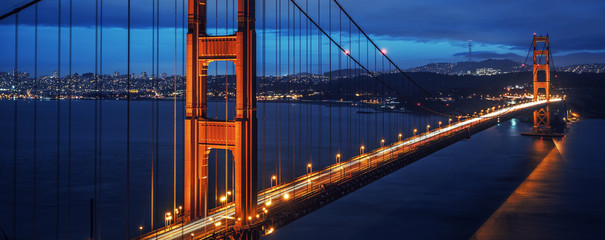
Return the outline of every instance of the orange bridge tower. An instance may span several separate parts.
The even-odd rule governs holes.
[[[547,135],[551,134],[550,115],[549,105],[550,99],[550,47],[548,34],[546,37],[540,36],[539,37],[534,35],[533,40],[533,101],[543,100],[547,100],[547,105],[539,110],[534,111],[534,124],[532,132],[535,135]],[[543,80],[538,78],[540,71],[544,71],[545,77]],[[545,96],[539,95],[540,89],[544,89]],[[539,61],[543,56],[545,60],[545,64]],[[539,49],[539,45],[542,45],[542,49]]]
[[[235,218],[240,220],[236,222],[236,229],[243,229],[255,223],[255,217],[249,218],[256,215],[257,199],[257,129],[256,106],[256,44],[255,21],[255,0],[238,0],[237,32],[233,35],[219,36],[208,36],[206,27],[207,17],[206,0],[188,0],[188,10],[186,107],[184,161],[184,221],[191,221],[208,216],[208,155],[212,149],[225,149],[233,153]],[[214,61],[229,61],[235,63],[236,79],[236,119],[210,119],[207,113],[208,109],[207,96],[207,73],[209,64]]]

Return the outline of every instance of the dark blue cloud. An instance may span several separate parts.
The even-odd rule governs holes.
[[[550,34],[553,53],[559,65],[578,63],[605,62],[604,48],[601,44],[605,42],[605,31],[601,31],[598,24],[605,22],[605,0],[562,0],[540,1],[512,0],[505,1],[445,0],[406,1],[398,0],[375,0],[369,1],[341,0],[339,1],[368,34],[377,40],[379,45],[389,48],[389,54],[404,67],[413,67],[435,61],[454,61],[466,59],[466,40],[474,40],[473,58],[509,58],[516,61],[523,61],[533,34]],[[146,66],[151,50],[151,27],[153,23],[153,0],[132,0],[132,27],[139,30],[137,36],[133,36],[134,54],[140,59],[139,66]],[[127,0],[97,0],[103,3],[103,20],[105,44],[125,47],[124,30],[127,22]],[[226,27],[233,28],[234,22],[233,0],[208,0],[208,27],[212,29]],[[160,25],[162,29],[162,52],[169,57],[173,42],[175,22],[175,0],[160,0]],[[276,17],[278,13],[286,18],[289,1],[281,0],[282,12],[276,12],[275,0],[257,0],[257,28],[277,29]],[[78,27],[95,29],[96,0],[73,0],[73,24]],[[42,0],[39,4],[39,22],[42,26],[57,27],[58,0]],[[0,21],[2,51],[12,45],[14,17]],[[33,24],[33,7],[20,13],[20,39],[32,39],[32,30],[26,26]],[[90,52],[90,44],[78,44],[94,39],[94,29],[82,35],[74,36],[75,47],[84,52]],[[0,71],[8,71],[13,64],[12,50],[8,48],[0,58]],[[65,42],[69,20],[69,0],[62,0],[63,41]],[[1,0],[0,13],[1,14],[30,0]],[[115,70],[123,71],[117,62],[124,58],[124,51],[105,51],[105,59],[115,59]],[[177,19],[175,24],[180,28],[184,22],[183,5],[189,0],[176,0]],[[326,16],[330,7],[327,0],[321,0],[322,26],[327,26]],[[318,15],[317,0],[309,0],[309,14],[316,20]],[[45,37],[49,39],[57,39],[56,32],[50,29]],[[29,56],[31,49],[21,47],[20,54]],[[333,19],[337,19],[336,5],[332,4]],[[296,0],[305,9],[307,0]],[[282,22],[282,28],[288,27],[286,22]],[[263,2],[267,6],[263,14]],[[138,71],[149,71],[142,67]],[[167,64],[163,69],[171,69]],[[335,30],[338,24],[332,23]],[[300,17],[299,11],[293,11]],[[56,42],[47,47],[56,46]],[[81,69],[88,69],[88,64]],[[106,50],[112,49],[107,45]]]
[[[459,1],[437,0],[413,1],[389,0],[358,1],[353,0],[340,0],[343,4],[363,27],[374,34],[405,38],[413,38],[421,40],[429,40],[442,39],[464,41],[471,39],[476,42],[491,44],[500,44],[523,50],[527,49],[533,33],[542,34],[550,34],[552,42],[554,48],[561,51],[576,50],[600,50],[605,48],[601,45],[605,40],[605,32],[598,29],[598,23],[605,23],[605,1],[599,0],[578,0],[574,1],[564,0],[540,1],[513,0],[501,1],[485,1],[463,0]]]

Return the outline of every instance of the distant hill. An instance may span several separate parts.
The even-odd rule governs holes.
[[[365,71],[358,69],[339,69],[341,70],[336,70],[329,72],[326,72],[322,75],[326,76],[330,76],[330,73],[332,77],[338,77],[356,75],[362,73],[362,71],[365,72]]]
[[[461,72],[466,72],[470,71],[475,73],[477,69],[486,68],[498,69],[502,72],[514,72],[520,70],[521,63],[515,62],[511,60],[505,59],[490,59],[479,62],[460,62],[455,65],[452,71],[456,73]]]
[[[429,64],[419,67],[407,69],[408,72],[428,72],[453,75],[452,74],[460,75],[461,74],[482,75],[477,72],[489,72],[493,74],[499,74],[503,73],[516,72],[521,70],[521,63],[515,62],[511,60],[505,59],[488,59],[483,61],[477,62],[469,62],[447,63],[433,63]]]

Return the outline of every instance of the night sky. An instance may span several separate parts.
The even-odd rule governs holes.
[[[473,41],[473,61],[491,58],[506,58],[519,62],[524,61],[533,34],[543,35],[550,34],[555,66],[585,63],[605,63],[605,33],[600,24],[605,22],[605,0],[574,0],[531,1],[511,0],[504,1],[438,0],[410,1],[394,0],[375,0],[369,1],[339,0],[342,5],[377,43],[388,50],[390,56],[403,68],[415,67],[434,62],[450,62],[467,61],[468,39]],[[107,73],[126,72],[126,48],[127,0],[104,0],[103,72]],[[95,30],[95,0],[84,1],[74,0],[73,5],[73,72],[94,72]],[[132,0],[132,72],[139,74],[144,71],[151,72],[152,0]],[[39,4],[38,65],[40,74],[49,74],[57,69],[57,0],[44,0]],[[175,0],[160,0],[160,72],[174,73],[175,55]],[[19,70],[33,72],[33,19],[34,7],[22,11],[19,18]],[[10,17],[0,22],[0,71],[9,71],[14,68],[15,18]],[[67,72],[69,37],[69,0],[62,0],[62,75]],[[183,4],[187,1],[177,0],[177,70],[181,75]],[[226,21],[224,1],[219,0],[218,26],[214,21],[217,16],[212,13],[208,15],[210,32],[222,33],[227,22],[233,27],[232,21]],[[274,32],[275,0],[267,0],[266,28],[269,36]],[[4,13],[30,0],[3,0],[0,6],[0,13]],[[257,0],[257,27],[260,28],[261,8],[263,0]],[[327,7],[327,0],[322,0],[322,9]],[[310,0],[312,6],[317,6],[317,0]],[[215,1],[209,0],[210,8]]]

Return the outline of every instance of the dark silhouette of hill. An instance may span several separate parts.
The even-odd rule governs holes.
[[[475,73],[476,69],[487,68],[500,69],[501,72],[509,72],[518,71],[521,64],[507,59],[488,59],[483,61],[477,62],[459,62],[455,64],[452,70],[454,73],[471,71]]]
[[[433,63],[418,67],[409,69],[406,71],[413,72],[431,72],[445,74],[460,74],[475,73],[478,69],[487,68],[498,69],[502,72],[515,72],[520,70],[521,63],[506,59],[488,59],[482,61],[476,62],[472,61],[453,63]]]

